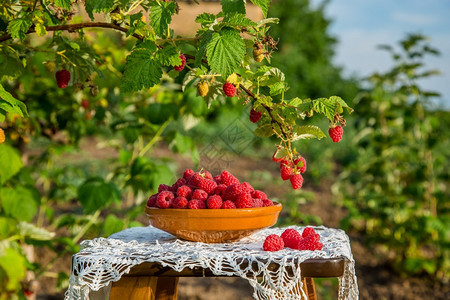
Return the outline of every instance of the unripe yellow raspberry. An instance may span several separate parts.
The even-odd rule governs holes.
[[[4,130],[0,128],[0,144],[4,143],[5,139],[5,137]]]
[[[209,86],[207,82],[205,81],[200,81],[197,85],[197,91],[200,96],[204,97],[208,94],[209,90]]]

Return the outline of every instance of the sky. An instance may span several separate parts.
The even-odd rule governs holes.
[[[359,76],[367,76],[376,71],[382,72],[388,70],[392,65],[392,60],[388,52],[377,49],[377,45],[384,44],[395,45],[409,33],[420,33],[429,37],[431,45],[442,53],[437,57],[430,57],[425,60],[425,66],[429,69],[439,69],[442,74],[431,79],[419,81],[419,87],[441,93],[441,98],[434,101],[435,105],[450,110],[450,0],[331,0],[326,7],[325,12],[327,17],[331,18],[330,33],[339,40],[336,51],[335,63],[343,67],[346,75],[355,74]],[[323,2],[320,0],[313,0],[312,3],[317,4]]]

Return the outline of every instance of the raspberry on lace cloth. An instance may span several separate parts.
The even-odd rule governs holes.
[[[325,245],[321,251],[300,251],[287,248],[276,252],[264,252],[262,246],[266,236],[273,234],[281,235],[286,228],[292,228],[302,232],[304,227],[294,226],[283,228],[267,228],[235,243],[209,244],[180,240],[169,234],[153,227],[149,226],[131,228],[112,235],[108,238],[96,238],[92,240],[86,240],[81,243],[81,251],[73,256],[72,273],[69,280],[70,284],[65,296],[65,300],[78,299],[90,299],[90,292],[110,286],[112,282],[118,281],[123,274],[127,274],[133,266],[146,262],[159,262],[163,267],[167,266],[178,272],[186,268],[200,267],[209,269],[217,276],[236,276],[246,279],[254,289],[253,298],[265,300],[294,299],[308,299],[303,290],[297,286],[301,279],[300,263],[310,258],[345,258],[344,274],[339,279],[339,300],[347,299],[352,300],[358,299],[358,291],[354,260],[351,251],[349,239],[343,230],[327,228],[322,226],[313,227],[321,237],[320,241]],[[281,266],[277,270],[271,271],[266,267],[273,262]],[[245,268],[239,264],[244,260],[249,262]],[[293,270],[288,273],[287,268]]]

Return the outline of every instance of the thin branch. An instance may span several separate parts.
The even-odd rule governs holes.
[[[84,28],[108,28],[120,31],[126,33],[128,32],[128,29],[119,26],[115,24],[103,22],[91,22],[87,23],[69,24],[62,25],[50,26],[46,27],[46,31],[60,31],[60,30],[72,32]],[[11,34],[7,34],[0,37],[0,42],[6,41],[12,38]],[[144,37],[136,33],[132,35],[132,36],[140,40],[144,40]],[[36,33],[34,26],[25,33],[27,34]]]

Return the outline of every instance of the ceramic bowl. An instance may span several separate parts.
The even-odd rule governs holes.
[[[163,209],[151,207],[146,207],[145,211],[151,225],[182,239],[199,242],[210,243],[218,243],[235,242],[262,229],[275,225],[282,207],[280,203],[274,202],[273,206],[257,208],[233,209]]]

